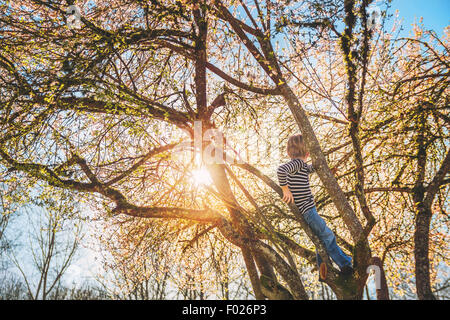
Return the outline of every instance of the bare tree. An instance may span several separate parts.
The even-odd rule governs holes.
[[[10,253],[11,259],[19,271],[23,278],[29,298],[35,300],[58,299],[54,292],[60,292],[61,288],[61,281],[64,274],[72,262],[82,236],[81,227],[67,218],[68,210],[71,214],[74,207],[67,207],[67,205],[51,201],[53,206],[47,209],[31,208],[27,209],[27,224],[33,227],[28,236],[28,242],[27,255],[21,257],[15,252]]]

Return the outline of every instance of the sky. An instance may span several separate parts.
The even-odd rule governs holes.
[[[443,30],[445,27],[450,25],[450,0],[393,0],[391,4],[390,14],[395,14],[395,11],[398,10],[399,18],[403,19],[403,26],[404,30],[401,36],[407,36],[411,29],[411,25],[415,22],[419,22],[420,17],[423,17],[423,24],[426,29],[431,29],[437,32],[439,36],[443,36]]]

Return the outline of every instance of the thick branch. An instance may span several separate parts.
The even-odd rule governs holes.
[[[431,182],[426,189],[426,195],[424,201],[424,205],[428,207],[430,207],[433,201],[435,195],[438,191],[440,187],[443,183],[445,176],[449,173],[450,169],[450,150],[449,150],[446,155],[439,169]]]

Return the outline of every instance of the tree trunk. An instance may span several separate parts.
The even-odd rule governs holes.
[[[256,300],[265,300],[265,297],[262,291],[261,285],[257,270],[254,261],[253,257],[251,254],[249,249],[245,248],[241,248],[242,253],[250,279],[252,285]]]
[[[436,300],[431,290],[430,274],[429,247],[429,230],[432,213],[431,208],[432,199],[425,203],[425,197],[426,191],[424,184],[426,175],[427,153],[427,138],[425,134],[426,126],[426,115],[421,104],[417,109],[418,116],[416,122],[416,126],[418,130],[418,134],[416,138],[417,152],[417,169],[413,193],[413,197],[416,213],[414,240],[415,270],[417,295],[420,300]]]
[[[436,298],[432,292],[431,286],[430,273],[429,246],[429,229],[432,213],[430,208],[425,208],[423,204],[419,204],[415,223],[414,244],[415,267],[416,285],[417,295],[420,300],[436,300]]]

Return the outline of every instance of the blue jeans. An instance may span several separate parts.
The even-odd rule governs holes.
[[[323,243],[328,254],[332,259],[339,267],[341,270],[343,266],[352,266],[352,259],[347,255],[343,252],[336,242],[336,238],[333,232],[327,226],[325,222],[319,215],[316,208],[314,207],[304,213],[304,217],[306,221],[312,230],[318,237]],[[316,256],[318,267],[321,265],[322,260],[316,249]]]

